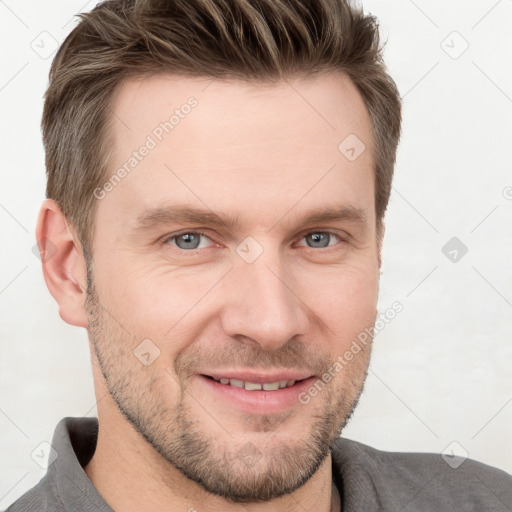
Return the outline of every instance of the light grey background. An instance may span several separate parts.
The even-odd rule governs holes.
[[[395,183],[388,211],[379,310],[384,311],[395,301],[401,301],[404,309],[376,337],[371,370],[359,408],[343,435],[388,450],[460,453],[512,472],[512,140],[511,1],[373,0],[363,4],[380,19],[387,63],[404,99],[403,137],[399,151]],[[31,457],[32,452],[47,454],[54,427],[63,416],[91,416],[96,414],[86,332],[63,323],[43,280],[40,261],[33,253],[36,216],[45,191],[44,161],[39,124],[52,50],[74,27],[73,14],[91,9],[95,2],[59,1],[18,3],[0,0],[0,36],[3,42],[0,87],[1,119],[1,166],[0,211],[1,241],[0,291],[1,321],[0,451],[1,455],[0,510],[38,481],[45,471]],[[441,249],[454,236],[469,249],[463,258],[459,242],[446,250],[451,262]]]

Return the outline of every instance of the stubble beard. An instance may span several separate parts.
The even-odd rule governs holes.
[[[320,394],[325,397],[321,407],[308,410],[314,404],[302,405],[293,415],[309,415],[308,427],[300,430],[305,433],[301,439],[287,439],[277,444],[273,440],[274,433],[282,434],[289,420],[287,416],[266,415],[246,418],[244,436],[254,431],[258,440],[251,441],[237,440],[235,435],[221,429],[221,439],[215,437],[194,414],[193,407],[197,407],[197,400],[188,392],[186,380],[180,380],[179,398],[174,406],[156,391],[161,378],[150,372],[136,359],[132,351],[133,340],[110,316],[99,303],[92,278],[88,269],[87,308],[89,319],[88,329],[89,337],[108,390],[121,413],[139,434],[169,463],[208,492],[236,503],[248,503],[265,502],[293,492],[305,484],[316,472],[329,454],[331,447],[355,409],[363,389],[370,357],[371,343],[360,353],[361,357],[343,370],[347,373],[343,380],[343,386],[326,385]],[[261,442],[262,433],[266,434]]]

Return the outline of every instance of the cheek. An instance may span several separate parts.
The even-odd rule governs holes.
[[[152,340],[167,351],[179,350],[181,344],[185,343],[208,317],[208,301],[204,298],[224,273],[217,270],[207,272],[192,268],[184,272],[169,265],[141,265],[140,261],[118,259],[98,270],[95,279],[101,303],[123,327],[135,337],[142,340],[148,338]]]
[[[325,272],[319,272],[303,273],[301,280],[301,290],[298,294],[317,316],[330,328],[332,337],[333,332],[343,340],[347,341],[373,323],[375,319],[378,294],[378,271],[361,266],[341,267]]]

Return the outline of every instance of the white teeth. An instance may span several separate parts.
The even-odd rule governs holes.
[[[268,383],[253,383],[244,381],[237,379],[220,378],[217,382],[225,385],[229,385],[251,391],[257,390],[274,391],[288,387],[292,386],[297,382],[294,380],[285,380]]]
[[[245,389],[250,391],[257,390],[261,390],[263,385],[255,383],[245,382]]]
[[[244,388],[244,381],[236,379],[230,379],[230,384],[233,386],[240,388]]]

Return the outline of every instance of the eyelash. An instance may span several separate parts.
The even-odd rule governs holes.
[[[167,236],[162,240],[162,244],[165,245],[170,244],[171,241],[176,239],[186,234],[199,235],[207,239],[212,242],[214,241],[206,234],[200,231],[184,231],[179,233]],[[329,235],[338,239],[341,243],[346,241],[338,234],[330,231],[318,230],[313,230],[305,233],[301,235],[300,240],[303,240],[307,235],[320,233]],[[187,249],[182,249],[176,245],[174,245],[175,248],[183,252],[192,252],[196,251],[201,250],[200,248],[185,250]],[[306,248],[313,249],[328,249],[338,244],[333,244],[326,247],[317,248],[305,246]]]

